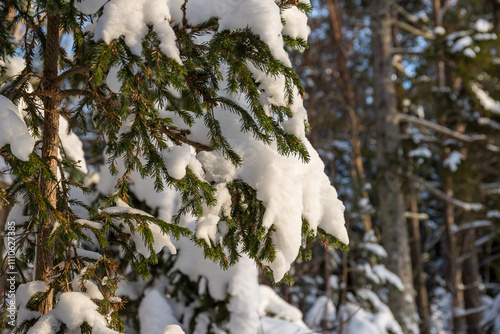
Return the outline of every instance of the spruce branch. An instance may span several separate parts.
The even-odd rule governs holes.
[[[60,74],[55,81],[55,84],[60,84],[65,80],[77,74],[82,74],[91,71],[92,68],[91,65],[86,65],[82,66],[78,66],[71,68],[68,70]]]
[[[45,97],[56,98],[60,99],[65,98],[72,96],[79,96],[92,97],[92,93],[89,91],[84,90],[80,89],[67,89],[69,90],[56,91],[42,90],[38,90],[32,93],[27,94],[30,96]]]

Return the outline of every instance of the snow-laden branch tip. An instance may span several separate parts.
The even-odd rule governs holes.
[[[19,159],[26,161],[29,160],[29,156],[33,150],[35,144],[35,140],[30,133],[23,119],[17,106],[5,96],[0,95],[0,148],[10,143],[12,153]]]
[[[449,196],[441,190],[432,185],[420,177],[416,175],[411,175],[410,178],[424,187],[436,196],[441,199],[453,205],[466,211],[481,211],[484,207],[481,203],[468,203]]]

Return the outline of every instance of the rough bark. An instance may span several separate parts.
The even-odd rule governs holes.
[[[393,71],[392,62],[392,40],[391,27],[392,21],[390,9],[393,1],[387,0],[372,0],[372,38],[374,81],[374,108],[376,116],[377,140],[377,190],[379,202],[378,209],[378,219],[382,227],[382,242],[389,254],[386,263],[387,267],[401,278],[405,291],[389,290],[389,305],[396,318],[401,325],[404,333],[417,333],[416,310],[414,299],[413,280],[411,265],[407,226],[404,211],[405,205],[402,190],[400,165],[398,155],[400,144],[399,126],[394,82],[392,80]]]
[[[60,88],[55,83],[57,78],[58,72],[59,34],[59,18],[57,14],[49,13],[47,16],[47,37],[46,48],[44,56],[44,68],[43,72],[44,78],[42,82],[43,89],[53,93],[43,99],[44,107],[44,116],[42,150],[42,161],[47,164],[52,175],[57,175],[58,161],[58,148],[59,114],[57,109],[60,103],[60,99],[56,96]],[[47,218],[40,221],[37,238],[35,279],[47,282],[51,279],[52,275],[54,258],[54,248],[47,245],[47,240],[52,232],[55,221],[50,208],[56,208],[57,204],[57,182],[50,178],[46,178],[42,177],[40,181],[40,191],[50,207],[46,213]],[[50,311],[53,306],[53,291],[49,290],[47,296],[41,306],[39,311],[44,314]]]

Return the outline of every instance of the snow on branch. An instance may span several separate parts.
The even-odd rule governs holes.
[[[17,158],[25,161],[29,161],[29,156],[33,150],[35,144],[35,140],[31,135],[27,127],[17,106],[5,96],[0,95],[0,148],[8,144],[10,144],[11,151]]]
[[[406,211],[404,213],[404,217],[410,219],[427,220],[430,218],[428,214],[426,213],[422,213]]]
[[[460,225],[461,226],[454,226],[453,231],[455,234],[459,232],[471,229],[488,228],[492,228],[493,226],[492,222],[488,220],[476,220],[478,221],[474,221]]]
[[[394,20],[393,23],[400,28],[409,32],[415,35],[423,37],[429,40],[433,40],[436,39],[436,35],[432,32],[430,31],[425,31],[417,28],[412,25],[402,21],[396,20]]]
[[[418,24],[419,22],[421,23],[430,21],[427,15],[421,16],[422,15],[417,16],[409,12],[402,6],[396,3],[391,4],[399,14],[400,14],[410,22],[413,24]]]
[[[490,96],[487,92],[480,88],[478,84],[476,83],[471,83],[471,88],[474,93],[482,106],[485,110],[490,111],[495,114],[500,114],[500,102],[495,100],[492,98]]]
[[[457,0],[447,0],[443,6],[442,7],[440,15],[444,15],[456,2],[457,4]]]
[[[420,177],[415,175],[411,175],[410,178],[414,181],[420,184],[436,196],[445,201],[449,203],[466,211],[479,211],[484,208],[482,204],[478,203],[468,203],[449,196],[442,191]]]
[[[470,142],[486,140],[488,138],[484,135],[466,135],[457,131],[452,130],[448,128],[430,121],[413,116],[404,114],[399,112],[398,116],[401,121],[404,121],[418,125],[424,126],[444,134],[450,137],[466,142]]]
[[[480,189],[487,195],[498,194],[500,194],[500,182],[495,182],[491,183],[484,183],[480,185]]]
[[[480,313],[484,312],[487,307],[487,305],[482,305],[482,306],[474,308],[465,309],[459,308],[455,308],[455,316],[459,318],[466,317],[473,314]]]

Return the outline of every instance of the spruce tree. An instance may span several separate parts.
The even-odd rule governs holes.
[[[117,312],[125,303],[115,295],[121,276],[120,258],[113,255],[118,250],[127,264],[144,279],[148,279],[164,245],[174,254],[177,250],[170,238],[188,237],[203,250],[204,256],[227,268],[235,264],[244,253],[276,281],[290,280],[286,273],[309,239],[318,237],[331,246],[344,249],[348,239],[344,226],[343,207],[323,171],[323,166],[317,154],[306,139],[307,117],[301,101],[304,90],[290,63],[286,50],[307,48],[306,14],[311,9],[308,1],[258,0],[234,4],[230,1],[132,1],[120,0],[20,1],[6,0],[1,2],[0,53],[2,63],[0,111],[0,155],[11,178],[10,186],[0,192],[2,204],[19,202],[23,214],[10,214],[17,224],[18,246],[17,270],[22,274],[22,286],[17,295],[18,311],[17,333],[62,333],[79,329],[82,333],[123,331],[125,327]],[[92,154],[105,156],[105,167],[96,188],[104,189],[103,183],[113,182],[112,190],[87,202],[73,195],[92,192],[84,151],[75,134],[83,136],[92,144]],[[153,205],[156,191],[160,197],[172,191],[179,199],[179,205]],[[189,229],[188,220],[196,221]]]

